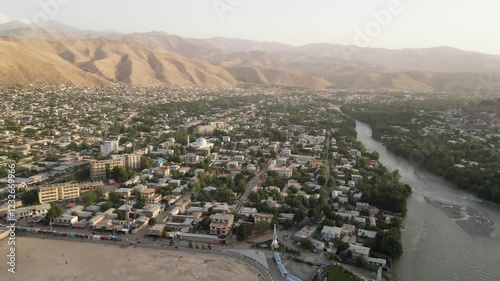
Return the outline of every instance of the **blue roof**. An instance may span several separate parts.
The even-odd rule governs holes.
[[[278,266],[277,264],[279,271],[280,269],[280,272],[283,276],[287,274],[286,268],[285,267],[282,263],[278,263]]]
[[[155,160],[154,164],[157,165],[158,165],[165,162],[166,160],[162,158],[159,158]]]
[[[277,263],[281,263],[281,259],[279,254],[278,252],[274,252],[274,258]]]
[[[294,281],[302,281],[301,279],[290,274],[287,275],[287,280]]]

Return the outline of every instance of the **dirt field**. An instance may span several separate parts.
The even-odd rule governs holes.
[[[79,242],[61,241],[26,238],[18,238],[16,242],[17,257],[16,274],[8,273],[7,258],[8,245],[6,240],[0,241],[0,281],[19,281],[23,280],[38,281],[66,281],[70,280],[87,281],[135,281],[146,280],[219,281],[237,280],[242,281],[258,281],[257,273],[244,263],[234,259],[206,254],[188,253],[160,250],[152,250],[129,247],[125,248],[113,245],[101,245]]]

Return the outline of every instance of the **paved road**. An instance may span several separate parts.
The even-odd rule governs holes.
[[[247,187],[245,191],[241,196],[238,201],[235,210],[236,213],[239,213],[240,209],[242,208],[244,204],[247,200],[249,195],[260,183],[260,179],[266,172],[268,163],[266,163],[266,168],[258,173],[248,182]]]

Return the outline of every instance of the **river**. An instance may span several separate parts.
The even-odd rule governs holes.
[[[500,237],[498,227],[500,223],[500,205],[482,201],[467,193],[462,191],[440,177],[434,175],[387,150],[381,143],[371,138],[372,131],[368,124],[356,121],[356,129],[359,141],[363,143],[369,151],[378,151],[380,155],[380,162],[391,171],[398,169],[401,175],[401,182],[412,186],[413,192],[408,201],[408,213],[405,219],[402,237],[404,252],[403,256],[394,263],[392,271],[393,275],[404,281],[495,281],[500,280]],[[493,223],[493,231],[487,236],[471,235],[461,227],[440,208],[428,203],[425,198],[451,204],[474,209],[481,213]]]

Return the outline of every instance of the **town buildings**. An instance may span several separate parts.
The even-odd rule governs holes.
[[[40,187],[38,191],[38,198],[40,203],[56,202],[56,201],[79,198],[80,194],[80,185],[75,182],[67,182],[69,183],[64,183],[45,186]]]

